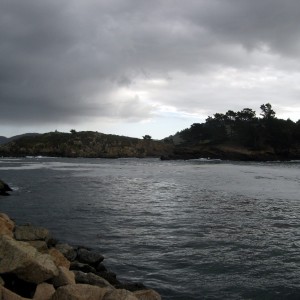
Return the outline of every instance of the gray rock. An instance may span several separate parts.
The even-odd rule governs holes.
[[[87,273],[96,273],[96,269],[93,267],[87,264],[84,264],[77,261],[73,261],[75,262],[71,262],[70,269],[70,270],[74,270],[81,271]]]
[[[132,292],[141,290],[145,290],[147,289],[145,285],[143,283],[139,282],[123,282],[114,286],[119,289],[124,289],[128,290]]]
[[[6,192],[11,191],[13,190],[7,185],[9,184],[7,184],[1,180],[0,181],[0,195],[4,195],[5,196],[10,195]]]
[[[48,251],[47,243],[44,241],[39,240],[36,240],[32,241],[28,241],[29,244],[35,248],[40,252],[45,253]]]
[[[134,295],[134,294],[129,291],[122,289],[117,289],[106,293],[104,297],[103,296],[103,300],[137,300],[137,299]]]
[[[25,280],[25,281],[38,284],[51,278],[58,275],[58,270],[56,266],[51,258],[48,254],[42,254],[36,250],[36,249],[25,242],[16,241],[10,237],[6,235],[2,235],[0,238],[0,274],[5,273],[12,273],[18,276],[18,278]]]
[[[95,268],[97,272],[103,272],[107,271],[106,267],[102,264],[104,263],[100,263],[95,267],[97,268]]]
[[[112,285],[107,281],[103,278],[92,273],[86,273],[79,271],[73,271],[75,275],[75,279],[76,283],[80,283],[93,285],[101,287],[109,287],[113,289],[114,289]]]
[[[46,241],[51,238],[51,236],[48,230],[44,228],[40,227],[36,227],[29,224],[28,225],[24,225],[18,226],[15,227],[15,239],[21,241],[27,241],[42,240]]]
[[[15,225],[13,221],[5,214],[4,213],[0,213],[0,235],[5,234],[10,236],[13,237],[13,232]]]
[[[63,286],[58,288],[52,297],[52,300],[60,300],[64,299],[69,300],[102,300],[104,296],[108,291],[106,288],[101,288],[97,286],[93,286],[85,284],[76,284],[74,285],[69,285]],[[116,300],[118,299],[113,299]]]
[[[100,254],[92,250],[90,250],[83,248],[79,248],[77,252],[77,260],[82,263],[86,263],[92,265],[96,265],[103,261],[104,259],[104,257]]]
[[[72,284],[75,284],[75,274],[71,271],[64,267],[59,267],[59,272],[58,276],[56,276],[53,280],[53,284],[55,288],[57,288],[61,286]]]
[[[151,289],[147,289],[149,290],[142,290],[134,292],[133,293],[136,298],[140,300],[161,300],[161,296],[155,291]]]
[[[54,289],[53,285],[46,283],[42,283],[37,286],[33,299],[36,300],[51,300],[52,297],[55,292],[55,287]]]
[[[55,248],[61,252],[68,260],[72,262],[73,261],[76,259],[77,255],[77,253],[75,249],[71,246],[65,243],[59,243],[57,244],[56,244]]]
[[[108,271],[104,271],[106,272],[98,272],[95,274],[105,279],[111,284],[114,286],[117,286],[121,284],[119,280],[117,278],[116,274],[112,272]]]

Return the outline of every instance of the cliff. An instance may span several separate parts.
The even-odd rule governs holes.
[[[200,145],[179,145],[175,146],[173,153],[166,156],[162,156],[162,160],[173,160],[182,159],[186,160],[191,159],[205,158],[216,159],[228,160],[243,161],[275,161],[300,160],[300,146],[296,146],[292,148],[281,149],[279,150],[272,147],[266,147],[259,149],[253,149],[253,148],[235,144],[230,144],[222,143],[224,144]]]

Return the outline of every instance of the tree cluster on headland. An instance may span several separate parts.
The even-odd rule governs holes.
[[[185,142],[191,144],[200,142],[213,144],[230,142],[255,149],[261,149],[267,146],[272,146],[277,150],[284,149],[288,149],[297,143],[300,143],[300,120],[296,123],[289,119],[287,120],[279,119],[275,117],[276,113],[272,108],[271,104],[267,103],[260,106],[262,111],[260,115],[262,117],[257,117],[255,111],[249,108],[244,108],[243,110],[236,112],[229,110],[224,114],[222,113],[217,113],[212,116],[207,118],[205,123],[200,124],[198,123],[193,124],[190,128],[182,131],[179,134]]]
[[[212,116],[208,117],[204,123],[194,123],[188,128],[160,141],[152,139],[150,135],[146,135],[141,139],[122,136],[112,135],[89,131],[76,132],[73,128],[68,134],[56,131],[43,134],[32,134],[10,139],[7,143],[0,145],[0,156],[47,156],[117,158],[122,157],[160,157],[164,159],[188,159],[205,157],[236,160],[283,160],[300,159],[300,119],[297,123],[289,119],[285,120],[278,118],[270,103],[261,105],[261,114],[256,117],[256,112],[249,107],[236,112],[229,109],[226,113],[216,113]]]
[[[289,119],[285,120],[276,118],[276,114],[270,103],[260,105],[261,113],[259,117],[256,116],[256,112],[249,107],[237,112],[229,110],[225,113],[217,113],[207,118],[205,123],[193,123],[190,128],[185,129],[166,140],[177,143],[173,158],[179,157],[194,158],[206,156],[217,158],[251,160],[297,159],[300,158],[300,121],[294,122]]]

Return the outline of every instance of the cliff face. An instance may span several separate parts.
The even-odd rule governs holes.
[[[37,136],[29,137],[24,137],[4,145],[0,146],[0,156],[36,156],[40,155],[45,156],[78,157],[99,157],[108,158],[131,157],[159,157],[163,155],[170,155],[172,152],[173,146],[160,141],[146,140],[113,135],[108,135],[96,132],[78,132],[68,133],[52,132]]]
[[[185,146],[181,145],[175,146],[173,153],[169,155],[161,158],[164,159],[188,159],[207,158],[227,160],[246,161],[257,161],[296,160],[300,160],[300,145],[288,148],[276,149],[272,147],[265,147],[261,149],[256,150],[239,145],[225,144],[207,145],[201,145]]]

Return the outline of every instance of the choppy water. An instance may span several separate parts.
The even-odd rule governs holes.
[[[57,238],[72,244],[83,244],[97,249],[104,254],[106,265],[121,278],[141,281],[159,291],[165,299],[300,299],[300,163],[245,163],[186,161],[160,161],[156,159],[120,159],[116,160],[90,159],[29,158],[23,159],[0,159],[0,177],[16,189],[11,196],[0,198],[0,210],[7,213],[19,223],[31,222],[49,228]]]

